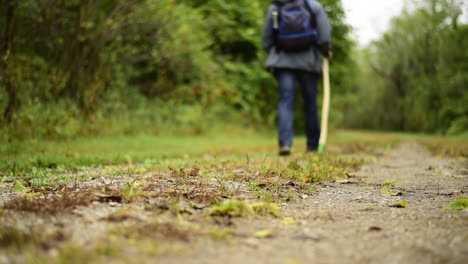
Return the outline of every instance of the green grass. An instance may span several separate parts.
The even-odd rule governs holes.
[[[221,137],[217,138],[209,137],[170,137],[148,136],[121,136],[113,137],[84,138],[66,141],[41,141],[31,140],[23,142],[15,142],[3,145],[0,150],[0,172],[20,172],[34,167],[39,168],[48,168],[79,169],[83,166],[138,163],[142,162],[151,163],[157,163],[162,160],[169,159],[197,157],[207,154],[218,155],[225,153],[239,153],[258,150],[263,151],[271,150],[270,138],[264,137],[250,137],[246,138],[238,137]]]
[[[214,157],[233,156],[245,159],[246,156],[276,156],[276,135],[228,135],[188,137],[152,136],[130,136],[92,137],[63,141],[41,140],[16,141],[0,144],[0,174],[11,176],[26,173],[40,173],[44,170],[51,172],[80,171],[93,167],[99,167],[115,164],[125,164],[130,165],[138,163],[149,164],[159,164],[169,160],[180,160],[184,163],[191,159],[209,155]],[[335,131],[331,136],[327,147],[328,153],[336,154],[359,153],[372,151],[376,147],[387,149],[394,146],[403,140],[419,141],[426,144],[433,152],[455,156],[465,156],[468,143],[468,139],[441,138],[423,135],[357,131]],[[305,148],[305,138],[298,138],[295,143],[294,153],[302,153]]]

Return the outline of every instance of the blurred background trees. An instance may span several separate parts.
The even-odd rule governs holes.
[[[461,20],[465,6],[462,0],[417,0],[412,2],[412,6],[392,21],[391,27],[380,40],[376,41],[364,50],[360,51],[358,58],[360,72],[354,81],[354,88],[358,98],[365,98],[348,119],[346,124],[355,127],[404,131],[411,131],[444,134],[458,134],[468,131],[468,25]]]
[[[236,1],[214,0],[103,0],[99,1],[81,0],[0,0],[0,107],[1,139],[41,137],[58,138],[103,134],[166,133],[203,133],[217,127],[231,125],[241,128],[266,129],[275,130],[277,89],[273,77],[262,68],[267,55],[261,48],[260,37],[265,14],[271,0],[240,0]],[[358,49],[350,35],[352,28],[343,21],[345,15],[340,0],[321,0],[331,18],[334,28],[334,47],[335,59],[332,65],[333,107],[332,121],[335,126],[438,133],[462,133],[468,129],[467,99],[468,55],[467,25],[460,20],[462,1],[450,0],[418,0],[412,11],[406,11],[394,20],[391,28],[382,38],[365,49]],[[300,100],[298,96],[297,126],[302,127]]]

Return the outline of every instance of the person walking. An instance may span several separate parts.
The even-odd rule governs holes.
[[[320,135],[320,131],[317,108],[316,97],[318,83],[322,72],[322,62],[321,55],[328,59],[332,59],[331,42],[331,27],[328,16],[322,5],[316,0],[273,0],[273,4],[269,7],[262,36],[263,47],[269,54],[265,66],[268,71],[272,72],[278,82],[279,90],[278,117],[279,155],[290,155],[293,143],[294,132],[293,121],[294,117],[293,112],[296,83],[300,84],[304,101],[305,131],[307,138],[307,152],[317,151]]]

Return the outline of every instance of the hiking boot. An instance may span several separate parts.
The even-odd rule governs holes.
[[[307,148],[306,151],[306,153],[316,153],[317,151],[317,149],[309,148]]]
[[[279,155],[282,156],[289,156],[291,153],[291,147],[289,146],[284,146],[280,147]]]

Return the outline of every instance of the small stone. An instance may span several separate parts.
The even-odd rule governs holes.
[[[309,196],[304,194],[302,195],[301,196],[302,199],[307,199],[308,197]]]
[[[257,239],[253,238],[250,238],[246,239],[246,244],[247,244],[252,247],[258,247],[259,243],[259,241]]]

